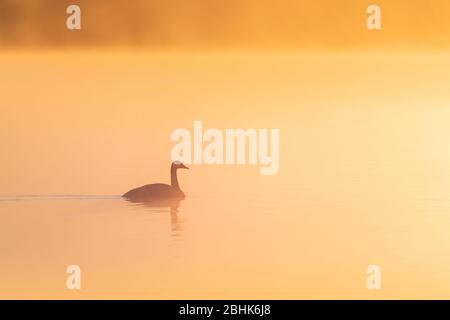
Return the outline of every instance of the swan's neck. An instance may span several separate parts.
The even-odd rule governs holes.
[[[175,188],[180,189],[179,186],[177,176],[177,169],[173,167],[171,169],[171,186]]]

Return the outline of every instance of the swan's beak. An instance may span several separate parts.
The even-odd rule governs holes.
[[[185,169],[190,169],[188,167],[183,164],[182,165],[181,163],[180,168]]]

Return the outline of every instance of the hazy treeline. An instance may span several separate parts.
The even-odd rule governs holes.
[[[138,46],[161,47],[295,47],[324,47],[328,48],[381,46],[409,46],[431,48],[447,47],[450,32],[450,0],[383,0],[375,1],[382,7],[383,31],[370,33],[365,27],[367,1],[361,0],[167,0],[0,0],[0,46]],[[68,31],[65,26],[66,9],[69,4],[79,4],[82,10],[82,31]]]

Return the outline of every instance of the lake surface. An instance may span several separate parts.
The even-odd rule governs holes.
[[[5,124],[0,127],[2,149],[0,182],[0,298],[245,299],[450,298],[450,120],[450,55],[338,54],[242,54],[52,53],[38,52],[0,54],[1,112]],[[280,128],[280,170],[277,176],[261,176],[255,165],[195,165],[179,174],[180,184],[187,196],[177,209],[148,207],[127,202],[118,195],[144,183],[169,182],[170,134],[176,127],[192,130],[193,120],[201,120],[207,128]],[[67,265],[80,265],[82,274],[82,290],[72,292],[66,288]],[[378,265],[382,271],[382,290],[367,290],[367,266]]]

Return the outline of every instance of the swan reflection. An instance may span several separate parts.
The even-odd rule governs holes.
[[[167,209],[169,209],[170,215],[170,219],[172,235],[178,236],[182,229],[181,224],[179,220],[178,213],[181,201],[182,200],[176,199],[169,199],[153,201],[141,202],[131,200],[127,199],[127,202],[137,206],[145,208],[154,213],[157,212],[167,212]]]

